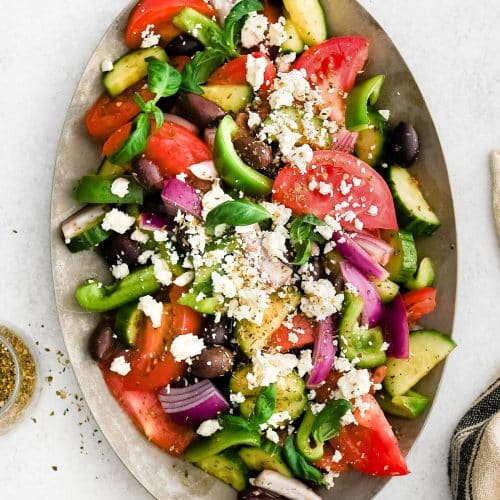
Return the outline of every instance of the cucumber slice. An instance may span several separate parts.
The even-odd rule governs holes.
[[[189,7],[186,7],[173,17],[172,22],[176,27],[197,39],[205,46],[210,46],[211,39],[215,38],[217,36],[222,38],[222,30],[216,22],[195,10]]]
[[[85,176],[81,178],[75,187],[74,192],[74,198],[78,201],[88,203],[103,203],[126,204],[142,204],[143,200],[143,188],[130,176],[120,176],[128,181],[128,192],[122,197],[112,193],[112,187],[113,183],[119,176],[112,176],[94,175],[92,176]]]
[[[387,137],[388,127],[387,123],[382,116],[374,112],[369,113],[370,121],[370,126],[360,131],[355,146],[355,153],[358,158],[371,166],[377,166],[382,165],[387,144]]]
[[[413,236],[410,232],[404,230],[396,231],[387,231],[382,231],[382,238],[390,244],[394,249],[394,253],[385,267],[390,274],[390,279],[398,283],[404,283],[415,274],[417,267],[417,253]]]
[[[406,393],[424,377],[452,351],[456,347],[456,343],[452,339],[440,332],[435,330],[421,330],[410,333],[410,357],[408,360],[388,358],[387,365],[387,373],[383,384],[387,392],[392,396],[400,396]]]
[[[417,236],[431,235],[438,229],[441,224],[437,216],[430,207],[419,188],[418,182],[405,168],[397,166],[392,166],[389,171],[389,185],[392,192],[400,225]]]
[[[247,467],[252,470],[260,471],[266,469],[274,470],[287,477],[293,477],[292,473],[286,464],[285,464],[281,455],[281,448],[277,445],[269,441],[266,441],[261,448],[248,447],[244,447],[239,450],[239,455]]]
[[[375,394],[380,406],[385,412],[395,416],[410,419],[414,419],[421,415],[425,411],[428,406],[430,399],[426,396],[415,391],[409,390],[406,394],[392,397],[388,394],[384,392]]]
[[[247,320],[237,321],[235,328],[235,337],[240,347],[245,354],[250,357],[257,351],[264,348],[273,332],[279,328],[288,315],[298,307],[301,297],[299,292],[294,288],[288,288],[287,290],[275,293],[270,296],[270,303],[264,313],[262,324],[260,326]]]
[[[203,97],[215,103],[225,111],[230,112],[237,113],[244,109],[250,102],[253,94],[250,86],[244,85],[206,85],[201,87],[204,93]]]
[[[304,43],[299,34],[297,29],[295,25],[290,18],[288,13],[285,12],[285,22],[284,29],[287,36],[287,40],[282,44],[280,48],[282,53],[288,53],[292,52],[299,53],[303,52],[304,48]]]
[[[118,309],[115,319],[115,331],[129,347],[134,347],[136,344],[137,338],[144,316],[143,311],[139,310],[137,302],[133,302],[125,305]]]
[[[236,452],[229,451],[220,454],[208,457],[194,464],[209,474],[228,484],[238,491],[242,491],[247,487],[248,479],[248,470],[241,458]]]
[[[97,175],[104,176],[119,176],[124,174],[130,171],[130,165],[124,164],[126,165],[118,165],[114,164],[106,157],[98,169]]]
[[[422,259],[419,265],[416,275],[408,280],[405,285],[409,290],[416,290],[432,286],[435,278],[435,273],[433,265],[431,259],[427,257]]]
[[[382,303],[386,304],[392,302],[399,292],[399,285],[394,282],[390,280],[386,280],[381,282],[375,280],[374,284],[378,291],[382,301]]]
[[[86,207],[70,217],[63,222],[61,227],[65,243],[68,248],[71,252],[77,252],[94,248],[100,243],[108,238],[112,233],[105,230],[100,226],[108,210],[108,206],[100,205]]]
[[[319,0],[284,0],[283,3],[286,10],[294,21],[295,26],[301,39],[309,46],[313,46],[327,39],[327,27],[324,13]]]
[[[148,68],[147,58],[153,57],[162,61],[167,61],[167,55],[163,48],[155,46],[150,48],[139,49],[129,53],[114,62],[113,69],[105,74],[103,78],[103,84],[111,97],[115,97],[131,86],[147,76]]]

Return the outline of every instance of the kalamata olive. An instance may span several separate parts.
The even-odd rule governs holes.
[[[210,319],[204,328],[203,333],[205,344],[210,345],[222,345],[226,344],[231,336],[233,327],[233,323],[231,319],[226,316],[222,316],[219,322],[216,322]]]
[[[234,355],[232,351],[225,347],[221,346],[214,346],[204,350],[196,360],[191,364],[191,371],[194,376],[205,378],[216,378],[222,376],[231,370],[233,366]]]
[[[153,162],[144,157],[140,157],[137,162],[135,162],[133,167],[134,173],[141,184],[148,189],[153,191],[157,191],[162,189],[163,184],[164,180],[161,174],[158,166]]]
[[[99,247],[104,258],[110,265],[118,263],[124,263],[130,266],[136,264],[141,251],[138,243],[132,240],[129,235],[115,233],[108,238],[108,239],[101,243]]]
[[[201,128],[206,128],[213,124],[223,117],[226,113],[217,104],[199,95],[191,93],[181,93],[178,97],[176,103],[176,109],[179,115]]]
[[[174,56],[177,55],[185,55],[189,56],[194,54],[197,50],[203,50],[203,45],[195,38],[187,34],[181,34],[166,45],[165,49],[168,55]]]
[[[250,136],[241,136],[236,138],[233,144],[237,152],[243,161],[253,168],[258,170],[267,168],[273,160],[272,148],[269,145],[262,141],[257,140]]]
[[[409,166],[414,163],[419,153],[419,137],[413,125],[407,122],[400,122],[394,130],[392,136],[390,148],[391,157],[392,161],[402,166]]]
[[[311,276],[314,280],[318,280],[324,278],[325,276],[325,270],[321,257],[317,256],[315,256],[311,258],[309,262],[311,266]]]
[[[250,487],[238,493],[238,500],[286,500],[286,498],[277,493],[272,492],[272,491],[256,487]]]
[[[117,339],[114,333],[112,323],[106,320],[99,323],[90,337],[88,346],[90,354],[95,361],[100,361],[109,359],[116,349],[117,343]]]

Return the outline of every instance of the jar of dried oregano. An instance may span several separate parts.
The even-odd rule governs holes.
[[[29,346],[29,341],[25,339],[7,327],[0,325],[0,435],[6,432],[28,415],[34,404],[38,390],[38,368],[37,359],[33,351]]]

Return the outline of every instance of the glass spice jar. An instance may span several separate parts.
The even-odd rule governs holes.
[[[30,346],[29,341],[5,326],[0,325],[0,435],[5,433],[26,417],[33,408],[39,391],[39,372],[37,358]]]

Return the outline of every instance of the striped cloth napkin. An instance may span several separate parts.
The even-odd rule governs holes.
[[[459,423],[453,434],[448,461],[448,469],[452,496],[454,500],[500,500],[500,377],[477,399]]]

